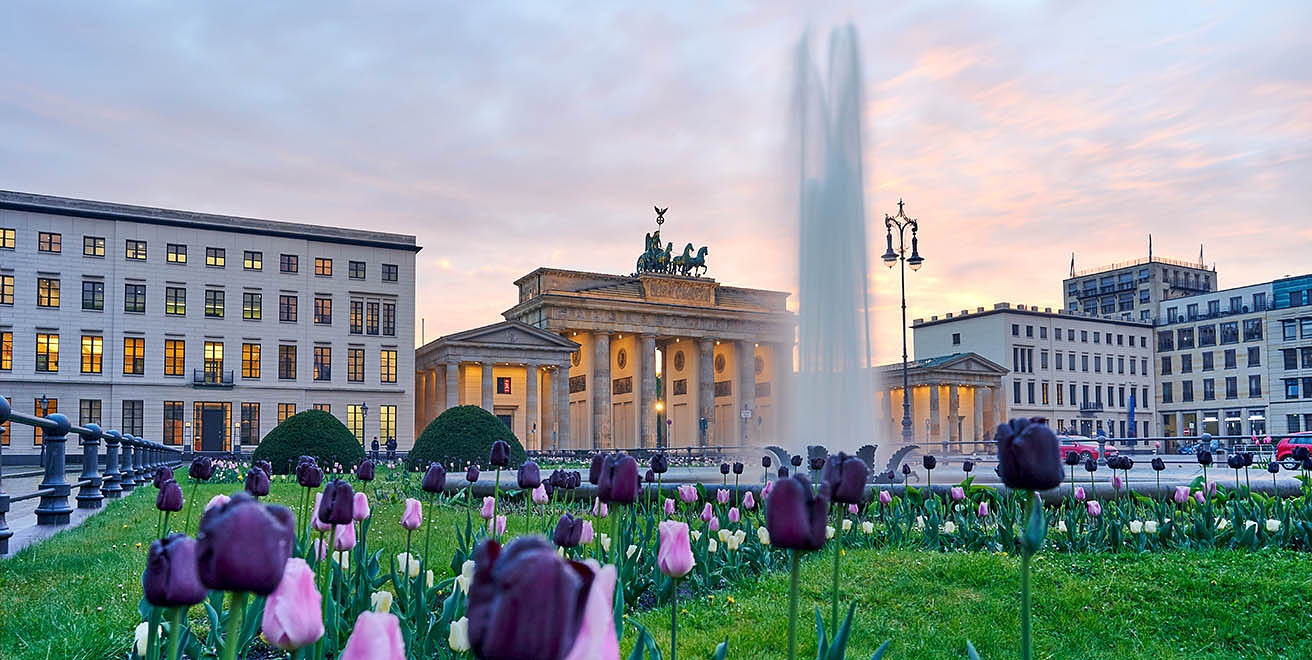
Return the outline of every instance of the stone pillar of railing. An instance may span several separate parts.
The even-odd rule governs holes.
[[[123,433],[120,437],[122,442],[120,461],[121,474],[120,481],[122,494],[127,494],[133,491],[137,484],[136,473],[132,466],[133,446],[132,435]]]
[[[10,498],[3,488],[3,459],[2,455],[4,428],[0,425],[0,555],[8,554],[9,546],[9,540],[13,534],[7,524],[6,517],[10,507]],[[0,423],[8,419],[11,411],[8,402],[4,397],[0,397]]]
[[[104,496],[112,499],[121,497],[122,489],[119,483],[120,476],[119,467],[119,435],[117,431],[108,431],[103,433],[106,445],[105,463],[106,467],[101,490]]]
[[[85,426],[87,433],[80,434],[83,448],[83,470],[78,482],[87,482],[82,485],[76,498],[78,502],[78,508],[85,509],[97,509],[103,505],[104,496],[101,489],[103,479],[99,472],[99,440],[101,436],[101,430],[99,426],[93,423]]]
[[[68,500],[72,488],[64,476],[66,464],[65,458],[67,435],[71,427],[68,418],[58,412],[45,417],[55,426],[42,428],[46,457],[44,479],[38,488],[43,491],[51,491],[41,496],[39,505],[36,511],[38,525],[65,525],[69,523],[72,510]]]
[[[139,485],[150,481],[150,476],[149,471],[145,463],[145,443],[138,437],[133,434],[133,455],[132,464],[134,476]]]

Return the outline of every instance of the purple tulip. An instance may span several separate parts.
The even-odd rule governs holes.
[[[443,465],[439,462],[430,462],[421,482],[421,488],[424,492],[433,493],[437,493],[441,492],[445,489],[446,479],[446,471]]]
[[[604,518],[608,517],[608,507],[607,503],[599,498],[595,498],[592,510],[593,515],[598,518]]]
[[[818,456],[810,458],[810,469],[813,471],[821,471],[824,467],[826,462],[826,458]]]
[[[322,500],[318,509],[318,516],[323,523],[330,525],[348,525],[352,523],[354,510],[354,492],[350,484],[340,479],[334,479],[324,487]]]
[[[1113,476],[1113,486],[1115,491],[1119,491],[1123,486],[1123,482],[1120,476]]]
[[[988,501],[985,500],[980,502],[978,506],[977,513],[978,517],[984,518],[988,516],[990,512]]]
[[[264,505],[248,493],[238,492],[228,502],[205,513],[199,524],[197,552],[197,567],[202,583],[212,590],[256,593],[266,596],[273,592],[282,578],[284,566],[295,544],[295,523],[293,513],[284,506]]]
[[[728,518],[731,523],[738,523],[741,519],[741,515],[739,509],[736,507],[731,507],[728,512]]]
[[[189,476],[194,479],[201,481],[206,481],[213,476],[214,470],[213,460],[207,456],[201,456],[194,458],[189,468]]]
[[[422,524],[422,505],[419,500],[412,498],[407,498],[404,503],[404,508],[401,523],[402,527],[411,531],[418,529]]]
[[[892,500],[891,492],[887,490],[881,490],[878,497],[880,504],[885,505],[891,504]]]
[[[823,466],[822,481],[828,487],[832,500],[837,503],[860,504],[864,499],[865,487],[869,472],[865,462],[859,458],[840,452],[836,455],[830,456]]]
[[[1083,501],[1087,498],[1086,492],[1082,486],[1077,486],[1074,490],[1074,499],[1077,501]]]
[[[245,480],[245,491],[255,497],[267,496],[270,488],[270,482],[269,475],[261,469],[257,467],[251,469],[248,473]]]
[[[1187,486],[1176,486],[1173,498],[1176,503],[1182,505],[1188,502],[1190,495],[1190,488]]]
[[[1202,490],[1194,492],[1194,497],[1195,501],[1199,504],[1203,504],[1206,500],[1206,496],[1204,494]]]
[[[333,539],[334,549],[339,552],[344,551],[348,551],[354,548],[356,544],[355,526],[352,524],[341,525]]]
[[[174,479],[173,470],[166,467],[160,467],[154,472],[152,483],[154,487],[158,489],[161,488],[166,481]]]
[[[358,522],[368,519],[371,515],[371,511],[367,496],[364,492],[358,492],[354,494],[353,505],[353,512],[352,516],[353,520]]]
[[[743,474],[745,467],[743,463],[739,462],[735,462],[732,466],[732,470],[733,474],[738,475]]]
[[[1036,417],[1028,419],[1014,419],[998,427],[995,436],[998,447],[999,467],[1003,481],[1009,488],[1034,491],[1048,490],[1057,487],[1064,477],[1058,440],[1043,418]]]
[[[712,516],[708,522],[708,528],[710,532],[718,532],[721,526],[718,517]]]
[[[686,576],[695,567],[695,561],[690,544],[690,530],[686,523],[671,521],[664,521],[659,524],[659,541],[657,562],[658,568],[662,573],[670,577],[679,578]]]
[[[963,487],[958,486],[953,486],[950,490],[950,497],[952,501],[957,502],[961,501],[965,499],[965,495]]]
[[[749,490],[744,495],[742,504],[744,509],[749,511],[754,509],[756,504],[755,499],[753,492]]]
[[[494,514],[495,510],[496,502],[495,498],[491,496],[485,496],[480,511],[480,516],[486,520],[490,520]]]
[[[517,474],[517,481],[519,489],[530,490],[538,487],[541,483],[540,467],[534,462],[530,460],[522,464],[519,468]]]
[[[680,501],[686,504],[697,501],[698,497],[698,493],[696,487],[690,484],[684,484],[677,487],[676,491]]]
[[[651,471],[659,475],[668,472],[669,466],[668,459],[665,454],[658,453],[653,455],[650,460],[650,467]]]
[[[212,509],[227,503],[230,499],[229,496],[222,494],[216,494],[205,506],[203,512],[207,512]]]
[[[1089,500],[1086,504],[1088,514],[1093,517],[1097,517],[1101,515],[1102,509],[1100,502],[1096,500]]]
[[[637,501],[641,486],[639,479],[638,464],[634,458],[626,454],[613,454],[605,459],[597,487],[598,496],[602,501],[624,505],[629,505]]]
[[[761,464],[764,469],[769,469],[772,465],[772,458],[767,455],[766,456],[762,456],[761,460]]]
[[[675,511],[675,500],[671,498],[665,498],[664,503],[664,508],[663,508],[665,515],[670,516],[674,515]]]
[[[728,504],[730,500],[730,492],[726,489],[717,489],[716,496],[718,504]]]
[[[317,532],[327,532],[332,529],[330,525],[322,521],[318,514],[323,498],[323,492],[319,491],[314,494],[314,502],[310,512],[311,525],[313,530]]]
[[[303,559],[294,557],[286,562],[282,579],[275,590],[267,599],[263,610],[262,631],[269,644],[282,650],[293,651],[317,642],[324,634],[323,618],[321,613],[322,597],[315,585],[315,573]]]
[[[853,515],[857,515],[860,510],[859,506],[856,504],[848,504],[848,513]]]
[[[708,501],[705,505],[700,515],[701,519],[705,522],[709,522],[714,515],[713,509],[712,505]]]
[[[145,571],[142,576],[143,592],[148,602],[158,607],[184,607],[200,603],[208,597],[208,590],[199,579],[196,562],[197,548],[196,541],[182,534],[174,534],[162,539],[154,541],[150,547]]]
[[[492,444],[489,456],[489,464],[495,467],[504,468],[509,466],[510,456],[510,446],[505,440],[497,440]]]
[[[594,529],[590,520],[583,519],[582,524],[582,531],[580,537],[580,544],[590,544],[594,541],[595,535]]]
[[[730,473],[731,467],[729,463],[722,463],[720,466],[720,473],[723,475],[727,475]]]
[[[156,504],[157,508],[161,511],[177,512],[181,510],[183,505],[183,493],[178,483],[172,479],[168,479],[161,486],[157,495]]]
[[[549,500],[549,495],[547,489],[549,486],[549,482],[544,481],[531,491],[531,499],[534,504],[541,505],[546,504]]]
[[[593,455],[591,462],[588,480],[592,485],[598,485],[600,481],[602,470],[606,460],[607,455],[604,453],[598,453]]]
[[[387,613],[364,611],[358,617],[351,635],[337,660],[406,660],[406,651],[397,616]]]
[[[466,472],[466,480],[471,483],[478,481],[480,473],[478,466],[474,465],[470,465]]]
[[[652,469],[648,469],[645,474],[644,479],[646,483],[657,483],[657,478],[656,474]]]
[[[553,534],[553,542],[558,546],[564,548],[570,548],[578,546],[581,542],[583,531],[583,526],[584,520],[580,519],[576,519],[568,513],[562,515],[557,524]]]
[[[766,503],[766,524],[772,545],[779,548],[811,551],[819,549],[825,545],[828,502],[828,496],[823,488],[818,495],[813,492],[809,480],[803,475],[798,475],[777,481]]]
[[[780,466],[776,472],[777,478],[781,479],[786,478],[790,476],[790,472],[786,466]]]
[[[799,467],[803,464],[804,460],[802,456],[794,454],[796,455],[791,456],[790,461],[791,465],[795,468]]]
[[[298,464],[295,469],[296,477],[299,485],[308,488],[316,488],[322,485],[324,477],[324,471],[313,463],[306,462]]]
[[[376,476],[376,469],[374,463],[368,460],[364,460],[357,468],[355,472],[357,479],[364,482],[370,482],[374,480]]]
[[[271,464],[268,460],[255,460],[252,466],[257,467],[263,471],[268,476],[272,476],[273,472]]]

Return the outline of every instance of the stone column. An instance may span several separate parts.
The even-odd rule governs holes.
[[[990,426],[994,428],[1005,421],[1004,412],[1004,402],[1003,387],[989,387],[991,395],[992,401],[993,420]]]
[[[416,411],[415,432],[416,437],[422,432],[424,423],[427,418],[428,412],[426,408],[427,399],[425,395],[425,386],[428,376],[426,369],[416,372],[415,379],[415,407]]]
[[[104,496],[100,488],[104,480],[99,473],[99,449],[100,427],[95,424],[85,425],[90,433],[80,435],[83,447],[82,472],[79,481],[85,482],[76,498],[79,509],[96,509],[101,508]]]
[[[611,374],[610,365],[611,357],[609,332],[593,332],[592,380],[591,387],[592,419],[592,449],[610,448],[612,444],[611,427],[612,410],[611,393]]]
[[[983,409],[984,409],[984,388],[977,385],[973,387],[973,430],[974,440],[978,442],[984,439],[986,432],[984,425]]]
[[[460,405],[460,363],[456,361],[447,362],[445,369],[446,375],[446,382],[445,391],[447,408],[453,408]]]
[[[525,389],[526,427],[526,433],[529,441],[537,441],[537,446],[533,449],[542,449],[540,441],[543,429],[539,429],[538,391],[540,372],[539,366],[535,363],[529,363],[525,365],[526,385]]]
[[[445,411],[444,405],[447,400],[447,396],[446,365],[439,365],[432,370],[431,378],[435,379],[436,385],[434,395],[429,413],[433,418]]]
[[[655,335],[643,334],[638,337],[637,350],[639,360],[638,371],[639,375],[638,390],[638,406],[639,432],[638,443],[639,447],[656,447],[656,414],[655,405],[656,399],[655,350]]]
[[[555,398],[553,405],[555,420],[556,441],[559,448],[571,448],[575,446],[572,440],[570,431],[569,398],[570,362],[568,360],[557,367],[551,378]]]
[[[40,497],[40,503],[36,510],[37,525],[65,525],[69,523],[72,509],[68,501],[71,491],[71,486],[65,479],[65,455],[67,436],[71,426],[66,416],[59,413],[52,413],[45,418],[56,423],[55,428],[41,428],[45,453],[44,477],[38,489],[47,492]]]
[[[714,368],[713,364],[715,343],[713,339],[697,338],[697,381],[698,419],[694,421],[698,429],[695,435],[700,446],[716,443],[714,417]],[[700,430],[703,419],[706,426],[705,431]]]
[[[940,405],[940,386],[936,384],[929,386],[929,417],[930,421],[929,432],[925,442],[932,442],[941,432]]]
[[[480,363],[481,367],[481,407],[490,412],[494,412],[493,399],[493,362],[485,360]]]
[[[958,443],[962,440],[958,432],[959,423],[960,401],[958,386],[952,383],[949,387],[949,418],[948,422],[949,426],[947,436],[949,443]]]
[[[734,417],[737,421],[735,425],[737,432],[732,443],[746,446],[752,442],[751,431],[755,423],[755,393],[755,342],[739,340],[735,342],[736,382],[734,387],[738,391],[737,406]],[[744,419],[741,414],[745,408],[751,415]]]

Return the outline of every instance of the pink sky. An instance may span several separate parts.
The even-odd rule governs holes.
[[[791,49],[808,24],[820,32],[851,19],[861,32],[867,88],[867,184],[877,360],[893,361],[898,353],[897,280],[881,266],[883,212],[894,213],[899,196],[920,221],[925,269],[908,277],[910,318],[1005,302],[1058,306],[1072,251],[1080,268],[1142,256],[1151,231],[1156,254],[1194,260],[1203,241],[1223,288],[1308,271],[1312,193],[1312,6],[1302,2],[1262,2],[1261,9],[1193,3],[1051,3],[1000,1],[967,3],[849,3],[818,9],[802,3],[665,3],[646,9],[617,9],[614,3],[532,10],[517,3],[400,4],[330,11],[318,3],[281,3],[243,12],[172,2],[133,13],[95,3],[15,3],[0,35],[0,188],[416,234],[421,242],[418,307],[429,337],[496,321],[516,300],[511,281],[540,265],[623,273],[631,271],[656,204],[670,207],[664,234],[674,242],[710,246],[709,275],[729,285],[795,290],[796,252],[786,138]]]

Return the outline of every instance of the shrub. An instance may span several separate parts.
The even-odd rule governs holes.
[[[359,441],[342,422],[329,413],[317,410],[305,410],[288,418],[271,430],[262,440],[253,453],[253,460],[268,460],[277,474],[290,473],[300,455],[307,455],[315,457],[320,466],[330,466],[336,463],[349,467],[357,465],[365,459],[365,452]]]
[[[460,470],[473,463],[486,468],[492,444],[497,440],[505,440],[511,446],[510,465],[514,469],[528,459],[520,442],[503,422],[491,413],[478,406],[464,405],[446,410],[431,422],[421,433],[407,459],[407,467],[411,469],[425,468],[432,461],[440,462],[450,470]]]

